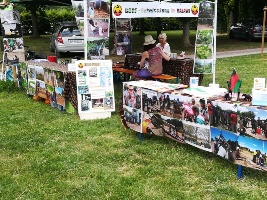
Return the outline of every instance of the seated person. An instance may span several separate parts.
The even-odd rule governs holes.
[[[161,33],[161,35],[160,33],[158,37],[159,41],[159,42],[156,46],[161,48],[163,52],[165,52],[169,57],[171,53],[170,46],[166,41],[167,39],[166,33]]]
[[[142,54],[142,57],[140,63],[141,70],[138,70],[133,73],[135,80],[138,80],[144,78],[150,77],[154,75],[161,75],[163,70],[162,63],[162,58],[164,58],[166,60],[170,60],[170,57],[161,50],[161,48],[157,47],[156,48],[155,42],[156,42],[151,35],[146,35],[148,36],[145,36],[144,51]],[[145,69],[144,70],[145,61],[149,62],[148,63],[148,67]]]

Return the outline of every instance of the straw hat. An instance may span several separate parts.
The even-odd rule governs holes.
[[[145,37],[145,41],[143,45],[148,45],[153,44],[157,41],[156,40],[155,41],[151,35],[146,35]]]

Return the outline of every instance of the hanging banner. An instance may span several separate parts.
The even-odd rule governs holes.
[[[112,5],[112,10],[113,18],[135,18],[156,17],[198,17],[199,9],[199,4],[197,3],[171,3],[161,2],[163,3],[155,2],[121,2],[113,2]]]
[[[214,29],[214,11],[215,13],[214,7],[215,7],[214,3],[210,2],[204,2],[200,4],[198,23],[195,46],[194,69],[194,74],[209,74],[213,73],[212,68],[213,70],[214,60],[214,37],[216,37],[216,32]]]

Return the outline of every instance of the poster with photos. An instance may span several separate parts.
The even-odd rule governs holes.
[[[125,121],[129,128],[130,128],[138,132],[142,132],[142,125],[141,127],[142,121],[142,111],[139,109],[133,107],[125,106],[125,105],[123,106],[124,114]]]
[[[131,24],[131,19],[129,18],[117,18],[119,19],[115,19],[115,23],[116,41],[116,51],[117,55],[120,55],[131,54],[132,50],[132,43]]]
[[[194,70],[194,74],[211,74],[215,72],[213,72],[214,58],[214,43],[213,45],[214,37],[214,14],[215,12],[214,7],[215,7],[213,2],[209,2],[203,1],[204,2],[200,3],[199,14],[197,29],[196,39],[195,43]]]
[[[86,113],[101,112],[114,111],[115,107],[114,88],[113,83],[112,64],[111,60],[80,60],[75,62],[76,68],[77,91],[78,109],[78,113]]]

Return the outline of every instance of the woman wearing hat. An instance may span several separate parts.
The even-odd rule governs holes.
[[[142,54],[142,57],[140,63],[141,70],[138,70],[133,73],[135,80],[138,80],[144,78],[150,77],[153,75],[161,75],[162,73],[162,58],[168,60],[171,58],[166,54],[164,53],[160,47],[156,47],[155,41],[156,42],[151,35],[147,35],[146,37],[145,35],[145,41],[143,45],[144,46],[144,50]],[[145,69],[144,70],[145,62],[146,61],[149,63],[147,68]]]
[[[159,42],[156,46],[161,48],[163,52],[167,54],[169,57],[171,53],[170,46],[166,41],[167,40],[167,36],[166,33],[161,33],[161,35],[160,33],[158,37],[159,41]]]

